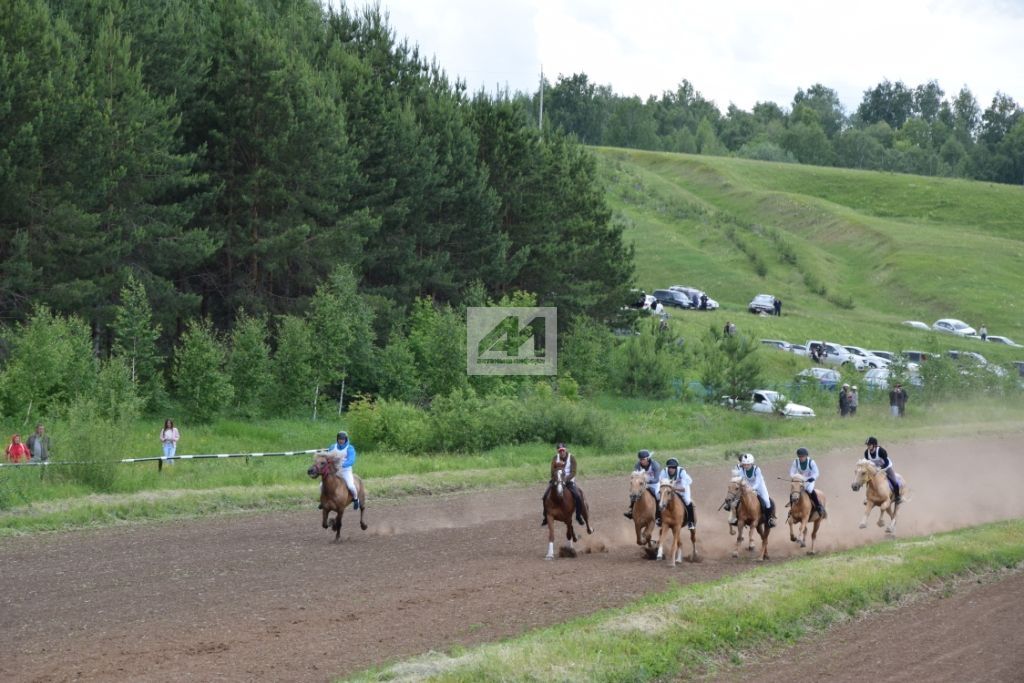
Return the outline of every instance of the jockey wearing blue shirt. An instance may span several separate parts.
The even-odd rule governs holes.
[[[337,434],[336,442],[327,448],[327,454],[336,458],[336,473],[344,481],[352,496],[354,509],[359,509],[359,503],[352,469],[356,459],[356,451],[349,441],[346,432],[342,431]]]
[[[644,472],[646,477],[646,482],[647,488],[653,496],[655,501],[659,500],[657,489],[661,468],[660,464],[652,457],[650,451],[643,449],[638,452],[634,472]],[[631,498],[629,510],[623,515],[631,520],[633,517],[633,509],[635,502]],[[656,522],[660,527],[660,511],[659,506],[655,505],[655,510]]]

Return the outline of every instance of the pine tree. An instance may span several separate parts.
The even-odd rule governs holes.
[[[161,333],[161,326],[153,324],[152,311],[145,287],[130,274],[120,293],[120,304],[115,308],[113,353],[124,360],[132,382],[150,410],[157,408],[166,396],[160,366],[164,362],[157,349],[157,342]]]
[[[242,308],[235,320],[231,335],[231,347],[227,365],[228,373],[235,391],[235,406],[242,415],[248,417],[256,417],[266,413],[265,404],[272,380],[271,371],[270,350],[267,342],[268,332],[265,318],[249,316]]]
[[[208,320],[190,322],[175,351],[173,378],[175,398],[179,400],[190,418],[198,422],[207,422],[222,414],[226,406],[230,406],[233,395],[233,388],[225,370],[226,352]]]

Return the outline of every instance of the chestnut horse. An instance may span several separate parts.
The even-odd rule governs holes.
[[[804,489],[805,478],[798,474],[791,477],[791,487],[789,501],[789,511],[787,522],[789,526],[791,541],[798,542],[801,548],[805,548],[808,525],[813,522],[811,533],[811,547],[807,554],[812,555],[816,554],[814,548],[816,537],[822,518],[814,507],[809,495]],[[826,497],[818,490],[817,495],[822,508],[826,503]],[[799,539],[794,533],[793,527],[794,523],[800,525],[800,534]]]
[[[552,468],[552,482],[543,500],[549,535],[548,549],[545,559],[550,560],[554,559],[554,522],[563,522],[566,526],[566,543],[561,554],[574,558],[576,554],[572,545],[578,538],[573,526],[573,520],[575,512],[575,499],[565,483],[565,470]],[[588,532],[593,532],[587,524]]]
[[[898,510],[902,503],[896,503],[895,495],[889,483],[886,473],[868,460],[862,458],[855,466],[855,479],[851,486],[853,491],[857,491],[866,484],[866,507],[864,516],[858,527],[862,529],[867,526],[868,517],[876,506],[880,509],[877,525],[880,527],[885,526],[888,534],[894,533]],[[906,499],[908,491],[901,477],[897,475],[901,490],[901,496]],[[887,513],[890,517],[890,522],[887,527],[882,518]]]
[[[634,471],[630,477],[630,499],[633,503],[632,511],[637,545],[641,545],[649,557],[653,558],[656,546],[653,537],[653,531],[656,517],[655,513],[657,501],[647,486],[647,474],[641,471]]]
[[[676,492],[671,482],[661,482],[659,489],[659,499],[658,503],[661,513],[662,525],[659,532],[657,559],[663,559],[663,541],[667,528],[672,530],[673,538],[669,554],[669,566],[674,567],[677,562],[681,562],[683,553],[681,538],[682,526],[688,522],[686,509],[680,497]],[[692,549],[691,562],[697,562],[697,556],[695,542],[695,529],[689,530]]]
[[[727,490],[727,496],[722,506],[727,510],[735,510],[737,521],[736,527],[738,532],[736,544],[732,557],[738,557],[740,544],[743,536],[744,527],[748,527],[748,551],[754,551],[753,534],[755,530],[761,538],[762,544],[760,560],[769,560],[767,542],[770,529],[763,519],[762,508],[756,491],[750,487],[743,477],[737,476],[730,481]]]
[[[322,526],[326,529],[330,527],[335,531],[335,541],[339,541],[342,522],[342,516],[345,510],[353,501],[350,491],[342,478],[336,474],[337,457],[320,452],[316,454],[312,465],[306,472],[312,478],[322,478],[322,484],[320,500],[322,511]],[[354,475],[354,479],[360,506],[360,528],[365,531],[367,527],[363,518],[366,507],[366,497],[362,481],[359,477]],[[328,518],[331,511],[337,512],[334,518],[329,524]]]

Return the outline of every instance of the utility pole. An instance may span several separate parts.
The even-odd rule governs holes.
[[[544,86],[543,66],[541,64],[540,81],[539,115],[538,126],[540,131],[543,132],[543,108]]]

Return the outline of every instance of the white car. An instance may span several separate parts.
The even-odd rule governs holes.
[[[889,389],[890,373],[890,368],[878,368],[869,370],[865,373],[864,382],[870,387],[880,389]],[[922,386],[921,376],[917,373],[911,372],[908,376],[908,384],[919,387]]]
[[[1022,345],[1015,342],[1011,339],[1007,337],[1003,336],[995,335],[988,335],[986,339],[987,341],[999,344],[1001,344],[1016,348],[1024,348]]]
[[[878,368],[887,367],[890,361],[884,358],[875,355],[871,352],[861,347],[844,345],[844,348],[852,354],[862,359],[865,365],[869,368]]]
[[[916,329],[930,330],[933,329],[925,323],[920,321],[908,320],[902,322],[902,324]]]
[[[755,390],[751,392],[750,409],[754,412],[766,414],[778,414],[787,418],[796,418],[815,417],[814,411],[809,407],[791,402],[783,395],[778,392],[770,390]],[[728,397],[725,402],[734,407],[741,407],[742,403]]]
[[[959,336],[976,335],[976,330],[962,321],[955,319],[939,319],[931,326],[934,330]]]
[[[792,352],[793,345],[783,340],[767,339],[761,339],[760,341],[763,345],[788,352]]]

